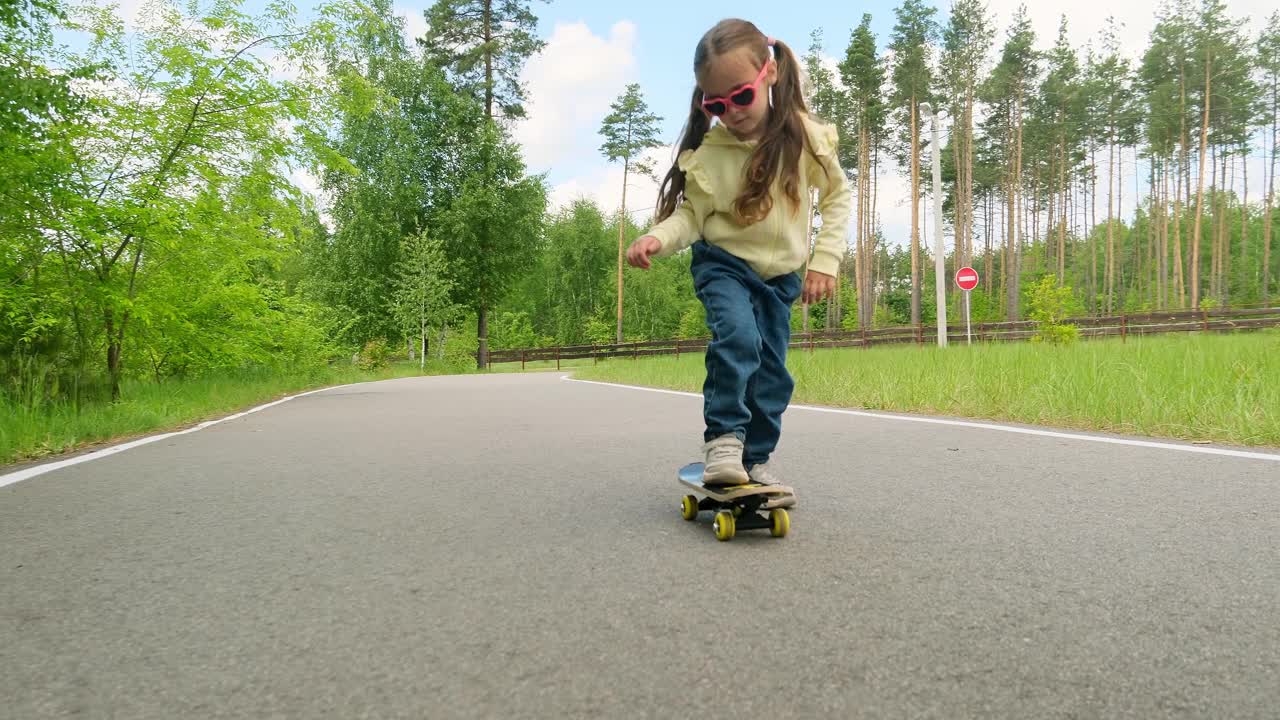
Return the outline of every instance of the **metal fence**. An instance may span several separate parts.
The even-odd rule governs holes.
[[[1167,311],[1065,319],[1064,323],[1076,326],[1083,339],[1138,336],[1182,332],[1218,332],[1247,331],[1280,326],[1280,306],[1235,306],[1215,309]],[[674,339],[604,345],[599,344],[556,347],[498,350],[489,352],[489,365],[520,362],[523,370],[531,362],[555,362],[558,370],[563,361],[585,359],[598,360],[704,352],[709,340],[703,339]],[[897,344],[931,345],[936,342],[936,326],[908,325],[868,330],[820,331],[792,334],[790,348],[806,350],[861,347]],[[972,326],[972,340],[979,343],[1025,341],[1037,335],[1037,323],[1032,320],[976,324]],[[948,343],[965,343],[968,337],[965,326],[948,324]]]

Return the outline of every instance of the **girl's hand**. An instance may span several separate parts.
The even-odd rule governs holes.
[[[803,286],[802,297],[803,303],[812,304],[834,295],[836,280],[833,276],[811,270],[806,273]]]
[[[655,236],[647,235],[639,238],[631,244],[627,251],[627,263],[634,267],[647,270],[651,267],[650,257],[658,252],[661,248],[661,243]]]

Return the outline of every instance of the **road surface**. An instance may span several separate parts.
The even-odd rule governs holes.
[[[700,398],[563,380],[555,373],[405,379],[327,390],[222,423],[0,487],[0,718],[459,718],[788,717],[893,718],[1275,717],[1280,704],[1280,461],[800,409],[787,412],[777,468],[800,495],[789,537],[778,540],[759,530],[717,543],[705,513],[696,525],[681,521],[675,469],[698,455]]]

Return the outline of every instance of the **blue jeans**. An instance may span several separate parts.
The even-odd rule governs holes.
[[[801,294],[802,280],[795,272],[764,281],[745,261],[718,247],[701,240],[693,244],[691,270],[695,293],[706,309],[707,322],[712,338],[706,351],[704,392],[705,441],[731,433],[744,442],[744,465],[748,468],[768,461],[781,435],[781,418],[788,405],[795,385],[785,365],[790,335],[791,306]]]

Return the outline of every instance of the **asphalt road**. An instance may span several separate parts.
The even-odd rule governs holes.
[[[1280,710],[1280,462],[794,409],[788,412],[777,465],[800,498],[785,540],[757,530],[717,543],[705,514],[696,525],[681,521],[675,469],[698,454],[701,403],[691,397],[564,381],[552,373],[396,380],[316,393],[243,417],[0,488],[0,718],[622,718],[626,717],[1039,718],[1135,717],[1275,718]]]

